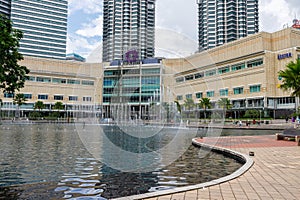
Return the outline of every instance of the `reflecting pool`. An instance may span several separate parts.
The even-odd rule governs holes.
[[[112,168],[109,162],[100,161],[113,160],[117,163],[118,159],[123,160],[103,142],[99,155],[94,156],[83,141],[82,135],[78,134],[78,128],[73,124],[36,124],[8,125],[2,124],[0,128],[0,197],[7,199],[61,199],[89,197],[97,199],[118,197],[144,193],[207,182],[230,174],[239,168],[241,164],[230,158],[215,153],[207,152],[190,145],[185,152],[174,161],[168,165],[162,163],[155,166],[155,170],[135,173]],[[154,136],[149,140],[144,138],[137,140],[123,135],[122,130],[118,132],[112,125],[103,129],[107,137],[111,141],[117,146],[121,146],[128,151],[143,153],[161,148],[164,144],[168,143],[173,136],[173,129],[165,128],[164,136]],[[90,139],[89,130],[98,130],[101,126],[82,125],[83,135]],[[191,144],[190,137],[186,136],[183,142]],[[172,155],[173,151],[168,151],[165,155]],[[153,162],[159,163],[158,159],[154,158]],[[126,145],[121,143],[126,141]],[[184,132],[189,135],[188,131]],[[132,163],[136,165],[140,163]]]

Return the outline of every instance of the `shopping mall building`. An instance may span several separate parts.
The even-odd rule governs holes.
[[[108,116],[109,108],[119,98],[122,102],[132,106],[140,117],[147,109],[147,105],[154,103],[171,103],[177,99],[182,105],[185,99],[192,98],[196,104],[203,97],[209,98],[213,104],[213,109],[219,109],[216,103],[220,98],[229,98],[233,106],[232,110],[237,115],[248,109],[256,109],[272,117],[281,117],[295,111],[299,104],[299,99],[290,96],[290,91],[283,91],[278,87],[282,82],[282,78],[278,76],[278,72],[284,69],[288,63],[300,57],[300,29],[288,28],[274,33],[261,32],[206,51],[201,52],[185,58],[167,59],[148,59],[132,64],[124,62],[104,63],[97,63],[93,64],[68,60],[57,60],[31,57],[27,57],[19,64],[27,66],[30,70],[29,79],[19,93],[24,93],[27,99],[26,104],[21,106],[21,111],[25,112],[32,110],[36,101],[43,101],[46,106],[45,110],[52,110],[53,105],[60,100],[65,106],[65,110],[74,112],[78,110],[104,117]],[[13,111],[16,107],[13,103],[12,95],[3,93],[0,97],[3,102],[2,110]],[[196,106],[195,111],[200,110]]]

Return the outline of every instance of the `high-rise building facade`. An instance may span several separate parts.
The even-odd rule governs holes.
[[[10,7],[11,0],[0,0],[0,14],[1,14],[5,15],[9,17],[10,13],[10,9],[11,5]]]
[[[66,47],[67,27],[67,23],[68,1],[66,0],[17,0],[0,0],[0,12],[6,13],[13,22],[13,28],[21,30],[24,35],[20,42],[20,47],[19,51],[24,55],[48,58],[61,59],[66,59]]]
[[[259,31],[258,12],[258,0],[229,0],[231,1],[223,0],[198,0],[198,29],[199,51],[206,50],[240,38],[245,37],[249,35],[257,33]]]
[[[155,20],[155,0],[104,0],[103,9],[104,13],[103,26],[103,62],[109,62],[115,60],[125,60],[129,57],[134,57],[130,59],[142,59],[155,56],[154,55]]]

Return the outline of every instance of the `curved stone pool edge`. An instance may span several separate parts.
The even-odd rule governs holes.
[[[233,150],[215,146],[213,146],[206,144],[198,142],[195,137],[192,141],[193,144],[199,147],[210,149],[218,153],[220,153],[228,155],[234,158],[235,159],[241,160],[245,162],[242,167],[241,167],[237,170],[231,174],[229,175],[218,179],[203,183],[189,186],[181,187],[173,189],[154,192],[144,193],[146,194],[135,195],[117,198],[115,199],[118,200],[125,200],[142,199],[156,197],[167,195],[194,190],[202,189],[208,187],[230,181],[242,175],[250,169],[254,163],[254,162],[250,157],[246,155]]]

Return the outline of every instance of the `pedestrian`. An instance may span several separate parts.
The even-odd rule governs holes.
[[[292,121],[293,124],[295,121],[295,119],[293,115],[291,122]]]
[[[287,115],[285,119],[286,121],[286,123],[288,123],[289,117]]]
[[[239,121],[239,127],[243,126],[242,125],[242,121],[240,119]]]

